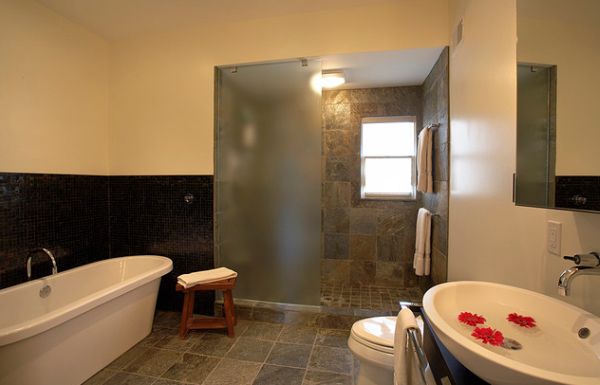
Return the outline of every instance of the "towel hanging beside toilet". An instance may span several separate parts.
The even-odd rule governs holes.
[[[423,338],[424,320],[419,316],[417,318],[409,308],[403,307],[397,316],[394,337],[394,380],[393,385],[435,385],[436,381],[426,360],[425,367],[422,367],[423,363],[418,359],[415,344],[419,345],[421,350],[423,345]],[[417,332],[416,337],[413,341],[413,345],[409,341],[408,335],[410,328]]]
[[[411,349],[408,345],[407,334],[409,328],[419,329],[415,316],[409,308],[403,308],[399,313],[397,317],[396,326],[394,336],[394,385],[407,385],[412,384],[415,360],[412,353],[407,350]]]
[[[424,208],[420,208],[418,212],[417,221],[416,232],[415,251],[413,263],[413,267],[417,276],[428,276],[430,273],[430,268],[431,260],[430,256],[431,252],[430,248],[431,236],[431,221],[432,215],[430,211]]]

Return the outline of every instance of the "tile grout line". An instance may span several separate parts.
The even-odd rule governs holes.
[[[203,384],[222,362],[226,358],[225,356],[232,348],[237,342],[238,338],[236,336],[236,340],[222,357],[207,354],[203,354],[192,352],[191,349],[195,346],[197,342],[190,345],[186,350],[180,351],[182,359],[184,354],[188,354],[206,357],[216,359],[218,360],[217,364],[211,370],[199,385]],[[162,377],[172,366],[176,364],[175,362],[161,374],[160,379],[166,379],[170,381],[173,381],[184,384],[195,384],[193,383],[182,382]],[[209,333],[203,332],[199,337],[198,341],[202,340]],[[157,349],[166,350],[170,349],[163,349],[156,347]]]
[[[216,370],[221,364],[225,359],[225,357],[222,357],[212,369],[206,376],[203,380],[199,385],[204,384],[210,377],[212,373],[216,371]]]
[[[167,368],[158,377],[158,379],[153,382],[153,384],[160,379],[166,379],[170,381],[174,381],[179,383],[186,384],[186,382],[181,382],[163,377],[173,366],[177,364],[180,359],[183,363],[183,358],[185,354],[196,354],[190,352],[191,348],[196,344],[192,342],[187,349],[181,351],[179,350],[166,349],[152,345],[151,347],[159,350],[174,351],[180,354],[179,359]],[[198,341],[204,338],[207,333],[201,333],[198,339]],[[166,336],[156,341],[155,345],[159,343],[162,339],[170,336]],[[190,338],[189,333],[186,338]],[[178,338],[178,334],[174,336]],[[173,328],[174,331],[178,329]],[[209,356],[205,355],[205,356],[210,358]]]
[[[261,365],[261,366],[258,371],[254,377],[252,381],[252,384],[255,384],[254,383],[258,377],[258,376],[264,367],[268,358],[270,355],[275,346],[276,343],[283,331],[283,324],[282,327],[277,336],[273,342],[273,344],[270,349]]]
[[[307,375],[308,369],[309,369],[312,357],[316,344],[318,332],[319,329],[317,329],[317,334],[315,335],[315,339],[314,339],[310,354],[309,355],[306,370],[305,368],[303,379],[302,377],[301,385],[303,385],[305,381]]]

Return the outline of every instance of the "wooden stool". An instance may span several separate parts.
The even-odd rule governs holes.
[[[233,302],[232,291],[236,282],[236,277],[228,279],[204,284],[200,284],[187,288],[177,284],[175,290],[184,292],[184,300],[182,312],[182,316],[179,329],[179,334],[180,338],[185,339],[189,331],[193,329],[209,329],[226,328],[229,337],[234,337],[234,326],[236,323],[235,311]],[[193,312],[195,291],[211,291],[219,290],[223,291],[225,317],[211,317],[193,318]]]

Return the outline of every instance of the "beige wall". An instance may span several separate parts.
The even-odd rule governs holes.
[[[108,170],[108,43],[101,38],[31,0],[2,0],[0,4],[0,172],[32,172],[88,174],[106,174]]]
[[[213,174],[213,72],[216,65],[234,64],[348,52],[394,50],[407,48],[443,46],[447,44],[447,5],[445,0],[423,0],[419,1],[401,1],[392,5],[386,4],[225,24],[202,25],[192,28],[114,42],[111,60],[111,117],[110,174]]]
[[[600,162],[597,155],[600,136],[597,93],[600,89],[600,52],[597,48],[600,40],[600,1],[591,0],[518,0],[518,58],[519,62],[557,65],[557,126],[556,175],[600,175]]]
[[[99,174],[211,174],[213,170],[213,73],[215,65],[264,61],[347,52],[393,50],[407,48],[443,46],[447,44],[447,5],[445,0],[404,1],[393,3],[224,24],[209,24],[109,43],[32,0],[6,0],[0,4],[0,171]]]
[[[449,280],[481,280],[505,283],[539,291],[555,296],[558,274],[570,264],[546,252],[545,222],[550,219],[563,222],[563,238],[562,253],[569,254],[600,249],[600,215],[564,212],[515,206],[511,201],[512,175],[515,169],[516,132],[516,0],[451,0],[450,5],[450,27],[455,26],[460,18],[464,18],[464,40],[458,47],[451,47],[450,62],[451,157],[451,177],[449,239]],[[600,280],[596,277],[583,277],[574,282],[573,295],[565,300],[600,314],[600,300],[596,294],[600,289]]]

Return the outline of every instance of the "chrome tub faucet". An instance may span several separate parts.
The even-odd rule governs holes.
[[[54,256],[51,251],[45,248],[39,248],[29,251],[26,262],[27,274],[27,279],[30,280],[32,275],[32,258],[36,255],[40,253],[44,253],[48,256],[52,263],[52,275],[57,274],[58,272],[56,261]]]
[[[574,261],[576,265],[563,271],[559,277],[558,286],[558,294],[562,296],[566,296],[570,295],[570,286],[572,281],[577,277],[585,275],[600,275],[600,255],[596,252],[591,252],[587,254],[577,254],[573,256],[565,256],[564,259]]]

